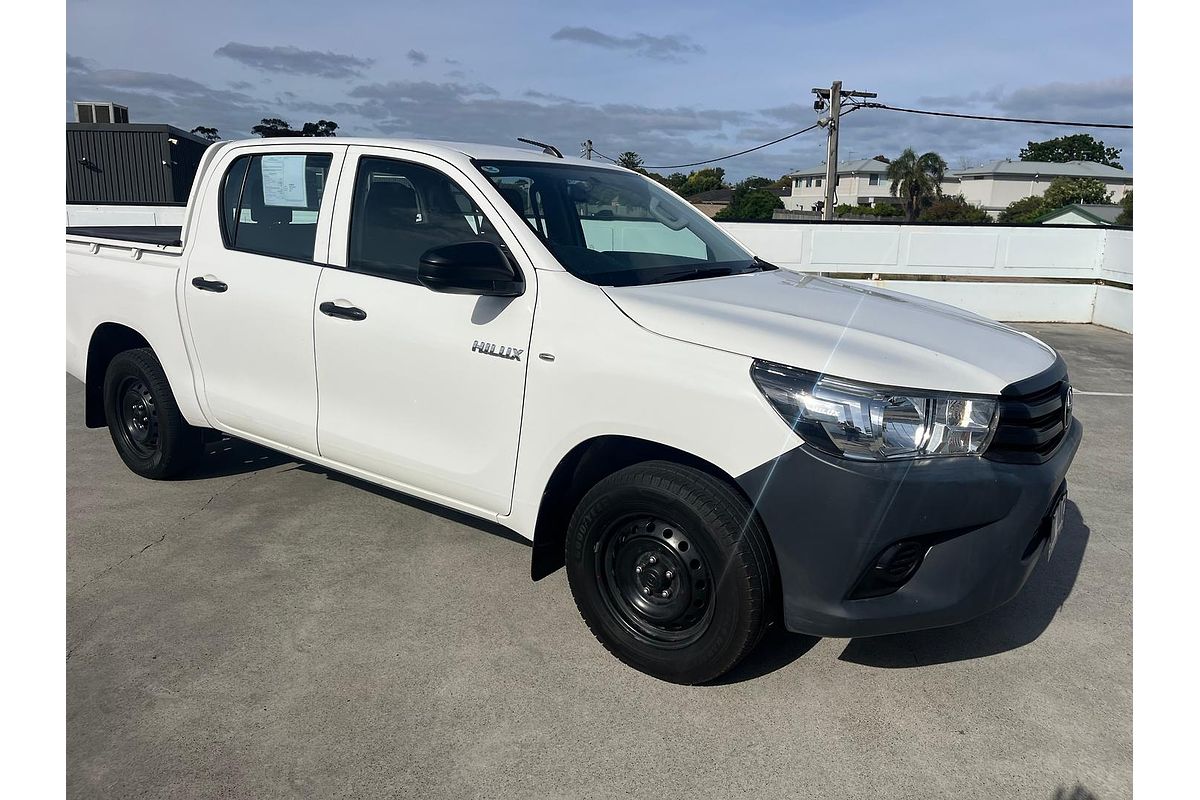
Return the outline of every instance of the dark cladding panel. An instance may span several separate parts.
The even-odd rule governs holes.
[[[67,124],[67,202],[85,204],[171,205],[185,202],[201,156],[207,144],[166,126],[108,124],[104,125]],[[177,139],[175,146],[168,143],[171,138]]]

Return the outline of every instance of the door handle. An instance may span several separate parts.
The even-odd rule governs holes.
[[[200,290],[218,293],[222,293],[228,290],[228,285],[224,282],[217,280],[210,280],[200,277],[195,277],[192,281],[192,285]]]
[[[331,317],[356,321],[364,320],[367,316],[366,312],[360,308],[352,306],[339,306],[332,302],[327,301],[319,304],[319,310],[324,314]]]

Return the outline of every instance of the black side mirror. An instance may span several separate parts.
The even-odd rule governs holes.
[[[503,251],[495,243],[484,241],[469,241],[429,249],[421,257],[418,272],[418,281],[431,290],[444,293],[511,297],[524,294],[524,283]]]

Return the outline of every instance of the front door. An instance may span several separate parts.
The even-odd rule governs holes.
[[[531,265],[517,259],[527,284],[524,296],[509,298],[434,293],[417,282],[419,257],[429,248],[482,238],[504,245],[487,197],[453,168],[428,156],[385,149],[351,148],[338,198],[338,216],[330,242],[330,262],[344,268],[326,268],[321,275],[314,318],[319,408],[317,435],[321,455],[415,493],[467,511],[505,514],[510,507],[536,287]]]
[[[210,421],[229,432],[308,453],[316,453],[317,392],[315,375],[312,320],[314,297],[322,268],[315,252],[327,239],[317,234],[320,226],[327,231],[330,212],[336,180],[345,147],[296,147],[281,148],[236,147],[217,164],[212,180],[220,183],[199,194],[205,201],[191,227],[196,231],[182,287],[187,322],[198,364],[198,382]]]

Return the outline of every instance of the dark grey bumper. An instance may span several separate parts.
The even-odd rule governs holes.
[[[780,567],[785,627],[794,632],[833,637],[871,636],[956,624],[978,616],[1010,600],[1025,583],[1045,548],[1038,534],[1060,490],[1083,433],[1079,421],[1073,421],[1054,454],[1042,464],[1001,463],[982,458],[940,458],[878,464],[847,461],[801,446],[737,478],[753,502],[771,537]],[[916,538],[931,544],[921,566],[898,590],[883,596],[850,600],[851,593],[887,546]]]

